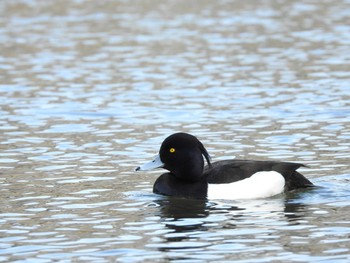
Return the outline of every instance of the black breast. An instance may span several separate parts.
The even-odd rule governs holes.
[[[173,174],[169,173],[165,173],[158,178],[154,184],[153,189],[153,193],[171,196],[199,199],[205,199],[207,195],[208,184],[204,177],[197,181],[186,181],[176,178]]]

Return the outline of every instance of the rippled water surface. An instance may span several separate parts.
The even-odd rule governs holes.
[[[350,170],[349,166],[350,146],[350,2],[321,0],[205,1],[86,1],[82,0],[42,1],[2,0],[0,7],[0,261],[23,262],[114,262],[205,262],[209,261],[266,262],[350,262],[350,257]],[[263,200],[221,202],[185,200],[157,196],[152,193],[153,182],[161,172],[135,173],[133,168],[153,158],[164,138],[176,131],[190,132],[201,139],[215,160],[230,158],[273,159],[306,163],[309,167],[301,169],[302,173],[320,187],[311,191],[295,193]]]

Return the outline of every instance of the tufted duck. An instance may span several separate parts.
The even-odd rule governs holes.
[[[160,149],[159,154],[154,160],[141,166],[136,169],[138,171],[150,170],[156,168],[163,168],[170,171],[161,175],[154,184],[153,192],[158,194],[188,198],[205,199],[245,199],[266,198],[299,188],[314,187],[312,183],[296,170],[305,165],[297,163],[270,161],[240,160],[236,159],[230,160],[219,161],[211,163],[209,154],[201,142],[195,136],[185,133],[175,133],[166,138],[163,142]],[[208,165],[204,167],[204,162],[203,155]]]

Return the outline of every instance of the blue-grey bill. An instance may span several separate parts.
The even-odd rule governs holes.
[[[164,164],[161,160],[159,155],[157,156],[156,156],[154,160],[150,162],[144,164],[136,168],[136,171],[146,171],[158,168],[162,168],[164,165]]]

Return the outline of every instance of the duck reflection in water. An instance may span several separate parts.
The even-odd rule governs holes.
[[[159,215],[162,219],[162,223],[168,228],[174,231],[164,236],[166,242],[179,242],[185,240],[191,239],[191,234],[198,231],[201,233],[212,232],[216,229],[230,229],[234,231],[247,227],[253,222],[261,227],[264,227],[264,223],[274,221],[277,225],[279,221],[287,222],[288,225],[295,225],[299,224],[300,219],[304,217],[307,210],[307,205],[303,203],[303,197],[306,191],[297,191],[291,194],[279,197],[265,199],[251,200],[245,200],[232,202],[224,201],[212,201],[193,199],[170,197],[164,197],[153,201],[157,204]],[[233,236],[236,233],[232,232]]]

